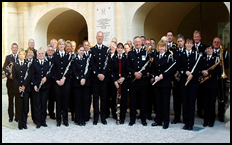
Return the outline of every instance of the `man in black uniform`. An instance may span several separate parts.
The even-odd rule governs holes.
[[[20,116],[19,115],[19,100],[16,96],[18,92],[18,89],[16,83],[13,82],[12,69],[14,61],[15,63],[18,59],[18,57],[17,53],[18,49],[18,45],[17,43],[13,43],[11,46],[12,54],[6,56],[6,58],[4,64],[3,69],[7,78],[6,84],[8,97],[9,102],[8,107],[9,122],[11,122],[13,121],[13,117],[15,116],[15,121],[17,121],[17,123]],[[14,110],[14,96],[15,98],[15,111]],[[15,115],[14,115],[14,111],[15,113]]]
[[[97,125],[99,117],[99,113],[101,116],[101,122],[105,125],[107,124],[106,117],[107,113],[106,100],[107,90],[106,90],[110,75],[109,77],[110,60],[109,49],[109,48],[101,43],[103,43],[103,41],[104,37],[103,32],[99,31],[97,34],[96,38],[97,40],[97,44],[92,48],[91,49],[92,53],[91,62],[91,66],[93,73],[93,75],[91,79],[92,83],[93,103],[94,112],[93,121],[93,125]],[[99,109],[99,95],[100,97],[100,112]]]
[[[197,30],[195,30],[193,34],[194,45],[192,49],[193,50],[198,52],[198,53],[203,55],[204,56],[206,55],[205,51],[206,49],[206,45],[201,42],[201,32]],[[204,113],[203,106],[203,100],[204,96],[202,96],[203,92],[201,85],[199,85],[198,93],[197,98],[197,111],[196,111],[198,116],[201,118],[203,118]]]
[[[51,78],[50,76],[50,85],[51,83],[50,87],[48,99],[48,115],[49,115],[51,119],[56,119],[55,114],[55,91],[54,87],[56,83],[55,82],[53,75]],[[49,65],[49,67],[52,63],[53,64],[52,60],[54,52],[55,52],[55,48],[51,45],[48,45],[47,47],[46,56],[47,61],[48,59]]]
[[[226,104],[228,97],[227,99],[225,94],[226,90],[226,84],[227,76],[224,74],[223,76],[223,66],[225,70],[230,68],[229,60],[230,60],[228,53],[228,51],[224,50],[221,49],[223,48],[220,48],[221,44],[221,39],[219,37],[215,37],[213,40],[213,45],[214,51],[213,56],[219,57],[222,62],[222,58],[220,53],[223,51],[223,57],[224,66],[220,65],[221,67],[222,75],[219,75],[218,78],[219,87],[218,94],[218,117],[220,122],[224,122],[225,106],[225,102]]]
[[[148,64],[149,58],[147,50],[143,49],[142,46],[142,41],[140,37],[136,36],[134,39],[134,43],[135,49],[134,49],[128,53],[127,66],[127,70],[129,74],[128,82],[130,93],[130,120],[129,124],[131,127],[134,123],[135,125],[136,115],[136,110],[137,94],[139,95],[140,103],[140,113],[141,121],[143,126],[147,126],[146,118],[146,114],[147,108],[146,109],[147,103],[147,91],[149,83],[149,78],[147,77],[147,73],[149,69],[149,65]]]

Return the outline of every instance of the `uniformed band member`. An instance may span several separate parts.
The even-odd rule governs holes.
[[[47,101],[49,93],[50,85],[50,80],[52,73],[50,67],[53,65],[49,65],[49,61],[45,59],[45,51],[41,46],[37,51],[37,59],[35,60],[34,61],[32,65],[32,75],[33,73],[32,79],[34,87],[35,88],[33,88],[35,92],[34,95],[34,100],[35,116],[36,128],[40,128],[40,126],[48,127],[47,126],[46,122],[47,110]]]
[[[55,90],[56,94],[56,114],[57,126],[58,128],[61,124],[62,119],[65,126],[69,126],[68,121],[68,114],[69,96],[68,98],[70,91],[70,82],[71,84],[70,72],[69,70],[71,69],[70,64],[71,66],[70,60],[71,62],[71,55],[64,51],[65,46],[65,42],[63,39],[59,39],[58,42],[58,50],[54,53],[53,57],[54,61],[53,71],[54,79],[56,82]]]
[[[54,87],[56,84],[53,76],[53,74],[51,78],[50,76],[50,86],[48,98],[48,104],[47,109],[48,107],[47,111],[48,109],[48,117],[49,115],[51,119],[56,119],[55,110],[55,91]],[[55,62],[51,61],[53,60],[52,57],[53,59],[53,55],[55,51],[54,47],[52,45],[48,45],[47,48],[47,50],[45,56],[49,63],[49,66]]]
[[[90,83],[90,78],[89,80],[90,72],[90,60],[91,56],[87,58],[84,58],[84,48],[83,46],[79,46],[77,50],[77,56],[72,63],[72,71],[74,76],[73,80],[74,94],[73,93],[75,108],[75,118],[74,122],[78,125],[81,126],[83,125],[84,127],[86,123],[85,123],[89,118],[89,103]]]
[[[174,50],[177,46],[178,45],[174,42],[173,41],[174,36],[173,31],[169,30],[170,31],[167,31],[168,45],[167,43],[168,51],[169,49],[173,51],[173,48]]]
[[[105,125],[107,124],[106,118],[107,112],[106,100],[107,90],[106,90],[109,79],[110,57],[108,47],[102,44],[104,37],[103,32],[99,31],[96,36],[97,42],[97,44],[92,48],[91,49],[92,54],[91,59],[91,66],[93,73],[93,75],[91,79],[92,83],[93,103],[94,116],[93,117],[93,125],[97,125],[99,117],[100,114],[101,118],[101,122]],[[100,112],[99,109],[99,96],[100,98]]]
[[[14,62],[16,62],[18,59],[18,53],[17,55],[18,49],[18,44],[16,43],[12,43],[11,48],[12,54],[6,56],[4,64],[3,69],[7,78],[6,83],[8,98],[8,108],[9,122],[12,122],[14,117],[16,122],[19,118],[19,104],[20,98],[15,96],[19,95],[18,94],[18,86],[14,83],[13,79],[12,70]]]
[[[106,103],[107,107],[107,118],[111,116],[109,115],[112,114],[112,116],[115,120],[116,118],[116,94],[114,90],[115,88],[114,82],[111,75],[111,67],[109,72],[108,72],[110,77],[107,87],[107,95],[106,99],[107,99]],[[115,42],[111,41],[109,46],[110,50],[110,61],[112,62],[113,57],[117,54],[116,49],[117,48],[117,44]]]
[[[163,122],[163,129],[167,129],[169,127],[170,113],[169,115],[170,109],[170,100],[171,90],[172,84],[171,84],[173,73],[174,75],[174,68],[173,66],[175,65],[173,55],[168,53],[167,52],[167,48],[168,49],[166,44],[167,43],[162,40],[160,40],[157,46],[157,53],[154,58],[151,69],[151,75],[152,77],[151,82],[156,82],[154,85],[154,89],[153,94],[155,94],[156,110],[156,116],[154,120],[156,122],[152,123],[152,126],[162,125]]]
[[[21,131],[24,127],[24,129],[27,129],[27,110],[23,110],[28,106],[28,102],[24,101],[24,97],[25,96],[26,98],[25,99],[26,100],[28,99],[29,93],[27,93],[25,93],[30,91],[30,81],[31,77],[30,68],[30,64],[25,60],[25,56],[26,54],[24,49],[20,49],[18,53],[19,59],[14,63],[12,72],[13,74],[14,81],[17,85],[18,87],[17,95],[14,97],[16,97],[20,100],[16,103],[19,103],[20,107],[19,116],[18,127]],[[26,94],[26,96],[23,94]]]
[[[147,50],[143,49],[142,46],[142,41],[140,37],[136,36],[134,39],[134,43],[135,49],[134,49],[128,53],[127,64],[127,70],[129,74],[128,82],[130,93],[130,119],[129,126],[131,126],[135,124],[136,118],[136,109],[137,95],[137,93],[140,100],[140,112],[141,122],[143,126],[147,126],[146,117],[146,113],[147,107],[146,109],[147,101],[147,89],[149,82],[149,80],[147,76],[147,73],[149,69],[148,62],[149,64],[149,59]],[[144,65],[147,64],[146,66]]]
[[[33,104],[34,100],[33,101],[34,97],[34,91],[31,90],[34,90],[33,82],[31,80],[30,85],[31,83],[30,88],[31,89],[27,89],[29,90],[25,92],[24,99],[23,98],[24,102],[24,109],[25,113],[23,114],[27,115],[24,117],[28,117],[27,116],[29,112],[29,106],[32,106],[30,107],[31,113],[31,117],[34,124],[36,124],[35,121],[35,113],[34,102]],[[33,62],[35,58],[35,54],[36,52],[34,48],[32,47],[28,47],[26,51],[26,58],[25,60],[29,62],[33,63]]]
[[[227,51],[222,48],[220,48],[221,44],[221,39],[219,37],[215,37],[213,40],[213,45],[214,51],[213,56],[219,57],[221,61],[223,55],[223,58],[224,66],[220,65],[221,71],[221,75],[218,75],[218,82],[219,86],[218,95],[217,94],[218,98],[218,118],[220,122],[224,122],[225,107],[225,103],[226,103],[228,98],[227,98],[225,94],[226,90],[226,83],[227,77],[224,71],[224,74],[223,71],[223,66],[225,70],[230,68],[230,60],[229,56],[228,51]],[[222,53],[222,56],[221,55]]]
[[[114,85],[114,89],[113,92],[110,92],[115,96],[113,101],[115,101],[116,102],[114,107],[116,108],[117,105],[116,103],[117,103],[116,99],[117,95],[118,87],[119,89],[119,84],[121,84],[121,92],[120,109],[120,124],[124,124],[125,119],[126,119],[127,101],[127,83],[125,79],[127,78],[127,63],[125,53],[123,53],[123,49],[124,49],[123,45],[120,41],[117,45],[117,47],[116,51],[117,51],[116,55],[113,56],[111,64],[111,73]],[[121,75],[119,80],[119,78],[119,59],[121,59]],[[115,115],[117,115],[116,113],[115,111]]]
[[[193,44],[193,40],[191,39],[186,39],[185,48],[186,46],[186,51],[183,51],[181,54],[179,71],[181,75],[180,78],[181,92],[183,104],[183,123],[185,124],[183,128],[183,129],[192,130],[194,125],[195,111],[195,104],[197,95],[198,87],[198,75],[200,67],[199,67],[200,62],[198,61],[199,57],[199,54],[195,51],[192,50]]]
[[[175,69],[172,81],[173,101],[174,118],[171,124],[175,124],[181,122],[181,117],[182,111],[181,113],[182,103],[181,93],[180,84],[180,72],[178,71],[180,62],[180,57],[182,52],[185,51],[185,39],[183,35],[182,34],[178,34],[177,37],[177,45],[176,49],[172,49],[173,51],[173,55],[175,62],[176,60],[176,65],[174,67]]]
[[[88,40],[84,40],[83,43],[84,49],[84,53],[83,57],[86,59],[91,55],[90,44]],[[91,117],[91,111],[92,97],[92,93],[93,95],[92,90],[94,89],[90,88],[93,86],[91,84],[90,86],[89,101],[89,118],[86,119],[86,121],[90,121],[89,120]],[[90,71],[91,69],[89,77],[90,81],[92,76],[93,76],[93,73],[90,66]]]
[[[202,58],[201,69],[201,76],[203,76],[203,79],[207,77],[209,77],[209,79],[207,79],[201,84],[199,85],[201,86],[203,91],[202,92],[204,112],[204,120],[203,127],[210,126],[208,127],[212,127],[214,126],[216,110],[215,107],[217,93],[218,87],[217,76],[221,74],[220,65],[219,66],[220,61],[219,57],[213,56],[213,50],[212,46],[208,46],[206,49],[206,53],[207,55]],[[216,66],[214,68],[209,70],[210,66],[211,68],[212,66]]]
[[[206,51],[206,45],[201,42],[201,32],[199,30],[195,30],[193,34],[194,45],[192,49],[193,50],[197,51],[199,53],[203,55],[201,56],[205,56],[206,54],[205,49]],[[204,114],[204,102],[203,98],[204,98],[202,95],[203,88],[199,86],[197,98],[197,108],[196,110],[198,117],[203,118]]]

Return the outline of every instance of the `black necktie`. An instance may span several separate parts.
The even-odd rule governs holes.
[[[21,62],[21,67],[23,64],[23,62]]]
[[[43,65],[43,61],[41,61],[41,65]]]
[[[188,58],[190,56],[190,52],[188,52]]]
[[[210,59],[209,55],[208,57],[207,55],[207,61],[211,60]]]
[[[101,46],[97,47],[100,49],[98,50],[101,50]]]

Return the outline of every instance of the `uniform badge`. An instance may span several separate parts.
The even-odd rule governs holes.
[[[144,55],[142,55],[142,61],[145,61],[146,60],[146,56]]]

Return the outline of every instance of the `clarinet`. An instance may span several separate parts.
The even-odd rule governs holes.
[[[50,73],[52,68],[54,64],[52,64],[47,72],[45,76],[49,74]],[[38,88],[37,89],[38,93],[43,84],[42,79],[41,81]]]
[[[197,65],[202,55],[203,54],[200,54],[197,61],[196,62],[194,66],[191,71],[191,73],[193,73],[195,69],[195,68]],[[185,86],[187,86],[187,84],[188,84],[190,80],[188,80],[187,82],[186,80]]]
[[[118,124],[120,123],[120,108],[121,94],[121,84],[119,83],[118,82],[119,86],[119,87],[117,91],[117,95],[116,100],[117,98],[116,103],[117,101],[116,112],[117,115],[116,124]],[[119,61],[119,80],[121,77],[121,71],[122,65],[121,67],[122,63],[122,59],[120,56]]]
[[[30,66],[32,63],[33,62],[28,62],[27,68],[24,78],[25,81],[27,79]],[[24,96],[24,92],[21,92],[20,96],[23,97]]]
[[[145,70],[145,68],[151,60],[150,58],[139,71],[139,72],[143,72],[141,71]],[[133,83],[136,79],[135,77],[134,80],[132,81]]]

